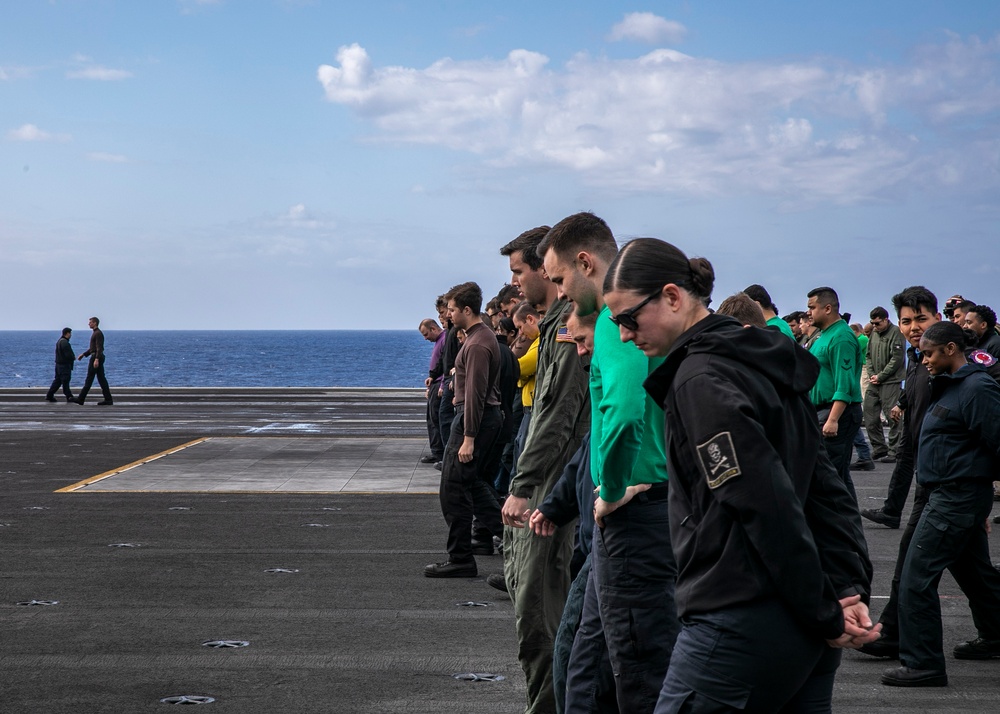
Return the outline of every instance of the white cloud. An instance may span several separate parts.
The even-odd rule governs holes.
[[[511,124],[523,109],[535,105],[535,95],[546,83],[544,68],[549,59],[543,55],[525,50],[513,50],[503,61],[458,62],[445,58],[423,70],[395,67],[373,69],[367,52],[357,44],[340,48],[337,55],[340,66],[321,65],[317,73],[328,100],[353,106],[363,115],[372,118],[380,128],[401,140],[419,143],[443,143],[454,148],[480,152],[510,140],[514,128]],[[447,136],[455,136],[455,142],[448,141]]]
[[[853,202],[871,200],[914,186],[982,184],[1000,186],[1000,136],[996,125],[1000,107],[1000,37],[984,41],[949,36],[943,43],[917,48],[908,64],[858,66],[828,58],[782,62],[725,62],[659,49],[628,60],[578,55],[561,67],[550,69],[546,56],[520,48],[497,60],[456,61],[445,57],[424,69],[374,66],[366,50],[356,44],[339,49],[338,66],[322,65],[316,73],[329,101],[348,106],[374,127],[369,140],[439,145],[480,155],[484,166],[494,169],[556,168],[574,172],[590,185],[610,190],[688,194],[770,193],[811,201]]]
[[[12,81],[29,78],[33,75],[35,71],[33,68],[17,66],[0,66],[0,81]]]
[[[130,78],[134,75],[130,72],[125,70],[107,68],[99,65],[95,65],[80,69],[68,71],[66,77],[72,79],[81,79],[103,81],[118,81]]]
[[[101,152],[90,152],[86,155],[88,159],[93,161],[107,163],[129,163],[129,159],[124,155]]]
[[[649,44],[657,44],[662,42],[681,43],[688,31],[683,24],[661,17],[649,12],[635,12],[626,14],[622,21],[613,26],[609,37],[610,41],[633,40]]]
[[[36,125],[28,123],[21,126],[16,129],[9,130],[6,136],[8,140],[24,142],[44,142],[51,141],[66,142],[72,138],[66,134],[55,134],[41,129]]]

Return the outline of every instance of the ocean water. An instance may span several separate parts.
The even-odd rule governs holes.
[[[106,371],[110,387],[138,387],[423,387],[432,346],[416,330],[324,331],[105,331]],[[54,349],[60,331],[0,331],[0,388],[49,387],[54,371]],[[71,342],[76,355],[89,347],[90,329],[75,330]],[[77,361],[72,383],[74,390],[86,379],[86,362]]]

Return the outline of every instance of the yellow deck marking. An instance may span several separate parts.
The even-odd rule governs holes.
[[[138,460],[125,465],[97,475],[63,488],[57,489],[54,493],[64,493],[73,492],[104,479],[117,475],[137,467],[203,442],[210,440],[211,437],[202,437],[172,448]]]

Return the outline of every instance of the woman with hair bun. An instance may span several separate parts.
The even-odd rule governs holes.
[[[857,647],[878,637],[866,610],[872,572],[856,503],[828,459],[808,393],[820,370],[816,359],[776,331],[744,326],[733,318],[708,312],[715,275],[706,258],[689,259],[678,248],[660,240],[642,237],[625,245],[608,270],[603,293],[623,341],[632,341],[647,354],[667,357],[645,382],[646,390],[665,410],[671,540],[678,566],[676,601],[682,627],[656,709],[656,713],[789,710],[830,711],[833,685],[842,647]]]
[[[956,323],[940,321],[927,328],[920,340],[921,359],[931,375],[930,400],[919,435],[917,482],[930,493],[906,554],[899,585],[900,667],[885,671],[881,682],[893,686],[943,686],[947,685],[938,584],[947,567],[968,599],[978,633],[977,638],[954,647],[955,658],[985,660],[1000,658],[1000,573],[991,565],[986,523],[993,504],[992,480],[1000,470],[1000,387],[982,364],[973,363],[966,355],[967,335]]]

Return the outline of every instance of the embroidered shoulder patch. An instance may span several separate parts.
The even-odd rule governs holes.
[[[713,490],[721,486],[730,479],[740,475],[741,471],[737,458],[730,432],[726,431],[718,434],[696,448],[706,477],[708,487]]]
[[[567,327],[566,326],[562,326],[558,328],[556,339],[556,343],[561,342],[574,343],[574,340]]]
[[[981,365],[985,367],[990,367],[997,363],[997,359],[984,350],[975,350],[969,354],[968,359],[970,363]]]

